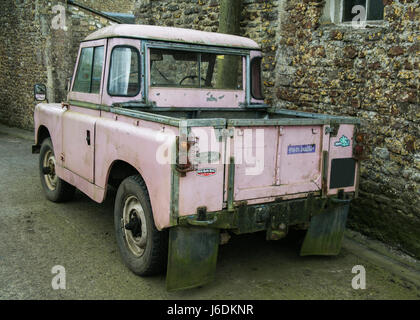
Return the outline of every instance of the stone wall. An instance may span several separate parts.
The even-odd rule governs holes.
[[[130,13],[132,14],[134,11],[134,1],[132,0],[75,0],[76,2],[87,6],[96,10],[107,12]]]
[[[385,1],[384,22],[378,26],[364,29],[356,29],[350,26],[340,26],[321,22],[324,1],[300,1],[288,0],[282,13],[281,26],[277,36],[278,42],[276,73],[276,106],[313,112],[355,116],[363,119],[363,129],[368,135],[366,139],[368,159],[364,161],[361,172],[360,197],[353,205],[350,217],[350,226],[400,247],[420,258],[420,158],[419,57],[420,45],[419,2],[415,0]]]
[[[108,20],[89,12],[71,5],[67,5],[65,0],[54,1],[40,0],[3,0],[0,12],[0,26],[2,30],[0,37],[0,65],[2,73],[0,77],[0,122],[8,125],[31,129],[33,125],[33,110],[36,104],[33,97],[33,84],[38,83],[45,83],[48,88],[48,101],[53,102],[60,102],[65,99],[67,79],[72,75],[80,41],[92,32],[110,24]],[[108,11],[115,11],[127,13],[132,12],[134,5],[134,1],[83,1],[79,1],[97,10]],[[65,22],[66,30],[53,28],[53,21],[60,12],[52,10],[58,5],[62,5],[65,9]]]
[[[297,0],[275,1],[244,0],[241,25],[241,35],[254,39],[262,46],[264,55],[264,89],[267,102],[276,107],[331,114],[356,116],[363,120],[363,130],[368,133],[366,144],[368,157],[363,163],[361,171],[360,198],[354,202],[350,215],[349,226],[400,248],[420,258],[420,206],[419,95],[419,0],[385,0],[385,20],[375,27],[356,29],[349,25],[338,26],[323,19],[326,0]],[[139,23],[191,28],[208,31],[218,31],[218,1],[186,0],[182,1],[138,0],[136,6],[135,14]]]

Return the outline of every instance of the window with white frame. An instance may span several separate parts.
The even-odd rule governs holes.
[[[366,21],[370,22],[375,21],[379,21],[383,20],[384,14],[384,7],[383,0],[327,0],[325,5],[324,10],[323,20],[326,21],[336,23],[346,23],[354,21]]]

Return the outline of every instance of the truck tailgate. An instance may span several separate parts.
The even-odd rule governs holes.
[[[234,187],[233,201],[238,201],[268,198],[301,193],[320,191],[322,183],[321,171],[322,145],[322,125],[306,125],[302,126],[233,126],[233,144],[230,151],[235,160]]]

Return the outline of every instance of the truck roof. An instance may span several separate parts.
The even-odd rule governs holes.
[[[152,25],[118,24],[106,27],[94,32],[85,38],[84,41],[96,40],[106,38],[123,37],[144,39],[168,41],[172,42],[196,44],[213,46],[241,48],[259,50],[260,46],[254,41],[248,38],[232,35],[181,28],[156,26]]]

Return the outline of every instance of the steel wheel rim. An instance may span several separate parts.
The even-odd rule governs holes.
[[[122,228],[124,235],[125,241],[128,247],[132,254],[138,257],[142,256],[144,252],[146,247],[147,233],[145,214],[142,206],[140,202],[137,197],[132,195],[126,198],[123,209]],[[133,231],[126,228],[130,221],[133,217],[137,217],[139,224],[140,222],[141,235],[137,236],[133,235]]]
[[[48,188],[52,191],[56,189],[58,178],[55,171],[56,163],[55,157],[52,151],[53,150],[48,150],[45,155],[44,157],[43,166],[44,168],[48,167],[50,170],[49,174],[44,174],[44,179]]]

